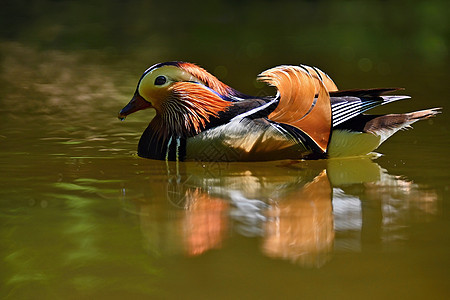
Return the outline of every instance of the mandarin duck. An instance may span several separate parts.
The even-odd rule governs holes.
[[[176,161],[192,160],[201,161],[256,161],[290,159],[315,159],[365,155],[373,151],[388,138],[399,130],[407,128],[414,122],[434,116],[440,112],[439,108],[428,109],[404,114],[372,115],[362,114],[367,110],[399,100],[411,98],[407,96],[384,95],[398,89],[390,88],[339,90],[331,78],[317,67],[281,65],[267,70],[258,75],[259,80],[277,89],[276,95],[259,97],[246,95],[223,83],[204,69],[192,63],[175,61],[156,64],[147,69],[139,80],[132,100],[119,113],[118,117],[122,120],[129,114],[143,109],[152,108],[157,112],[141,136],[138,146],[138,155],[145,158]]]

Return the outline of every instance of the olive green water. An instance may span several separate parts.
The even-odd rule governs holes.
[[[175,5],[160,6],[139,1],[107,6],[106,13],[85,4],[42,2],[33,6],[10,5],[12,27],[2,26],[0,166],[0,299],[268,299],[286,298],[345,299],[443,299],[449,297],[450,253],[449,157],[448,66],[448,22],[440,18],[446,6],[420,4],[407,10],[417,23],[395,18],[395,10],[381,19],[369,19],[374,9],[381,13],[388,9],[374,4],[367,9],[351,3],[329,5],[344,14],[360,13],[356,20],[339,19],[324,5],[283,3],[283,7],[251,10],[252,4],[214,4],[215,14],[204,11],[197,20],[186,19],[178,12],[177,21],[169,21]],[[404,86],[413,99],[376,109],[379,113],[404,112],[433,107],[444,107],[443,115],[415,124],[413,130],[398,133],[378,149],[383,156],[375,160],[366,158],[314,161],[281,161],[258,163],[172,163],[142,159],[135,155],[139,137],[153,115],[151,110],[139,112],[120,122],[115,115],[132,97],[138,77],[150,64],[171,59],[183,59],[200,63],[228,83],[247,93],[263,93],[253,79],[265,68],[279,64],[307,63],[316,65],[328,72],[340,87]],[[304,19],[310,14],[327,19],[326,23],[284,19],[264,35],[257,25],[272,14],[291,14],[300,7]],[[151,20],[144,19],[146,12],[153,12]],[[39,4],[44,6],[46,14],[39,14]],[[391,52],[380,44],[389,43]]]

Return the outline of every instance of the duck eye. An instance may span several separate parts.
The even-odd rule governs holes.
[[[167,80],[165,76],[157,76],[154,83],[156,85],[161,85],[165,84]]]

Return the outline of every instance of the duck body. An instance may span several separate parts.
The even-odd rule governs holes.
[[[184,62],[168,62],[155,65],[146,70],[139,81],[134,97],[119,113],[119,118],[123,119],[129,114],[142,109],[151,108],[156,109],[156,115],[141,136],[138,147],[138,155],[145,158],[182,161],[186,160],[207,161],[257,161],[287,159],[314,159],[365,155],[375,150],[380,144],[397,131],[409,127],[413,122],[431,117],[439,113],[439,109],[432,109],[404,114],[382,115],[367,115],[362,113],[374,107],[407,98],[409,96],[388,96],[384,94],[398,89],[379,89],[339,91],[333,81],[323,72],[317,68],[305,66],[281,66],[270,69],[260,74],[258,79],[277,88],[277,96],[267,97],[255,97],[244,94],[226,85],[205,70],[193,64]]]

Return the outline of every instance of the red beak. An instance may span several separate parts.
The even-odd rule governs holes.
[[[126,117],[128,115],[137,111],[145,109],[150,108],[153,106],[143,98],[137,93],[135,93],[135,94],[128,104],[119,112],[118,117],[119,119],[123,121]]]

